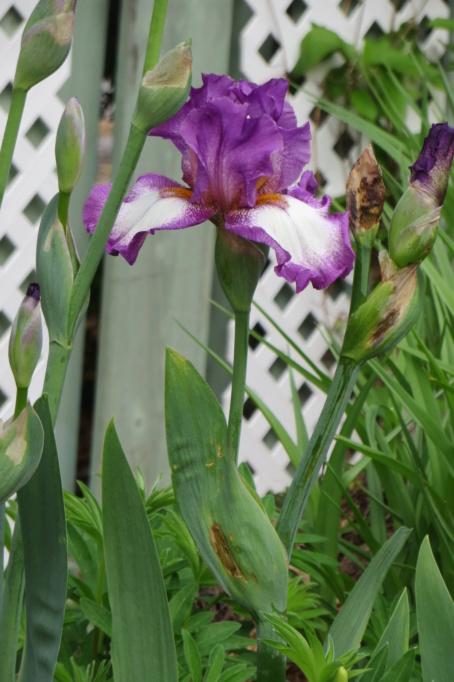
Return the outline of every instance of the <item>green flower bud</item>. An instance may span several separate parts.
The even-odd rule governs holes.
[[[424,289],[424,277],[415,264],[402,269],[396,268],[389,259],[386,253],[381,252],[382,281],[367,298],[351,317],[348,323],[341,355],[353,359],[356,363],[361,363],[394,347],[408,332],[413,325],[422,308],[422,300]]]
[[[395,209],[389,229],[389,253],[392,260],[401,268],[421,262],[431,250],[435,240],[441,210],[448,186],[454,151],[454,130],[445,123],[433,125],[424,141],[423,148],[415,164],[411,168],[410,184]]]
[[[20,89],[27,90],[56,71],[66,59],[70,49],[75,12],[76,0],[40,0],[33,11],[24,29],[21,42],[21,48],[15,74],[14,87]]]
[[[28,388],[40,357],[42,346],[42,327],[40,297],[40,288],[38,284],[30,284],[28,288],[27,293],[20,306],[12,327],[9,344],[9,360],[17,388]]]
[[[185,102],[188,96],[191,84],[192,64],[192,54],[190,40],[179,45],[164,55],[153,69],[144,74],[139,91],[137,103],[133,118],[133,125],[144,133],[148,133],[152,128],[166,121],[176,114]]]
[[[348,672],[345,667],[341,666],[337,671],[334,677],[333,678],[332,682],[348,682]]]
[[[260,277],[266,264],[269,248],[262,244],[256,243],[230,232],[219,225],[215,249],[215,261],[219,280],[224,293],[234,312],[242,312],[249,313],[254,293]]]
[[[371,145],[369,145],[354,164],[347,180],[347,209],[349,213],[349,227],[357,243],[371,246],[377,233],[385,198],[385,186],[383,182],[381,169],[376,160]]]
[[[50,343],[55,341],[64,345],[72,343],[72,339],[68,339],[68,327],[69,307],[75,278],[79,266],[79,262],[69,225],[65,231],[58,217],[58,194],[51,201],[45,211],[39,229],[37,244],[37,271],[41,289],[41,299],[43,312],[48,329]],[[79,319],[84,315],[89,299],[80,314]]]
[[[86,140],[84,116],[83,111],[81,106],[76,98],[72,98],[68,103],[64,111],[57,131],[55,152],[56,160],[59,189],[61,193],[71,194],[79,179],[82,172],[85,155]]]
[[[0,421],[0,503],[2,503],[28,482],[39,464],[42,452],[44,440],[43,429],[39,418],[29,403],[15,420],[11,419],[4,424]]]
[[[403,268],[411,264],[419,264],[430,252],[436,239],[438,224],[442,207],[434,207],[432,198],[411,185],[407,189],[398,203],[392,216],[389,233],[389,250],[390,256],[397,266]]]

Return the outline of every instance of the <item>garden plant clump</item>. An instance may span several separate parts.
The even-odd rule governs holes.
[[[36,258],[37,282],[30,285],[12,327],[8,356],[17,389],[15,410],[0,432],[1,527],[9,557],[0,594],[0,682],[227,682],[305,680],[309,682],[450,681],[454,667],[454,634],[453,393],[454,360],[452,275],[454,203],[450,175],[454,151],[454,130],[444,120],[429,122],[426,107],[415,99],[413,88],[427,66],[413,44],[411,61],[419,67],[407,75],[389,58],[393,37],[355,59],[350,46],[315,27],[304,43],[294,79],[337,51],[356,68],[343,106],[323,99],[317,104],[368,135],[371,142],[351,168],[344,198],[337,198],[335,211],[307,166],[311,157],[311,125],[299,125],[286,96],[289,82],[281,77],[260,85],[215,74],[202,74],[202,86],[191,88],[192,56],[190,40],[159,56],[167,2],[155,0],[142,78],[122,160],[111,185],[94,186],[79,217],[91,236],[86,254],[80,260],[69,223],[69,205],[89,151],[82,108],[75,97],[68,101],[55,138],[58,191],[45,210],[39,229]],[[214,392],[188,359],[169,347],[165,356],[165,422],[171,486],[148,489],[142,475],[131,471],[113,421],[107,427],[103,451],[101,504],[82,482],[79,497],[62,490],[54,429],[75,334],[86,312],[91,284],[103,255],[121,256],[133,267],[148,234],[191,227],[209,220],[216,231],[215,264],[220,284],[231,308],[235,331],[230,408],[227,421]],[[237,462],[244,405],[251,305],[271,248],[276,256],[275,272],[304,296],[307,285],[323,290],[353,271],[351,302],[342,342],[330,339],[336,366],[331,378],[292,342],[292,356],[270,347],[289,368],[294,398],[297,440],[293,440],[268,408],[250,393],[296,467],[290,488],[281,496],[258,497],[250,468]],[[24,29],[8,120],[0,153],[0,203],[4,195],[28,90],[58,69],[69,53],[76,0],[40,0]],[[164,138],[181,152],[182,182],[151,171],[128,187],[148,136]],[[295,372],[326,393],[326,401],[312,435],[308,438],[294,381]],[[32,405],[27,396],[43,343],[41,312],[49,333],[49,352],[42,396]],[[387,94],[386,79],[421,119],[421,133],[412,136]],[[454,92],[442,66],[427,65],[437,84],[454,104]],[[316,59],[309,50],[314,34],[324,41]],[[356,85],[365,78],[370,88],[362,98]],[[352,465],[347,456],[351,449],[363,455]]]

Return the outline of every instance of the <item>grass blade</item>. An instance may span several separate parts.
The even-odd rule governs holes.
[[[379,550],[361,577],[355,585],[349,596],[331,626],[329,633],[333,641],[336,658],[359,646],[366,628],[374,602],[383,581],[390,567],[412,531],[402,526]]]

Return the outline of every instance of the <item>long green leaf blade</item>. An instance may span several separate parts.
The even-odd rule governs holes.
[[[44,428],[44,447],[40,463],[34,475],[25,486],[18,491],[18,500],[24,550],[26,593],[26,628],[25,651],[20,682],[52,682],[60,644],[65,607],[67,578],[67,549],[65,513],[58,458],[50,412],[46,396],[41,396],[34,406]]]
[[[178,677],[175,647],[166,592],[158,556],[142,499],[112,421],[107,428],[104,445],[102,475],[103,520],[106,569],[112,615],[112,659],[115,682],[126,682],[152,680],[167,682],[178,682]]]
[[[451,680],[454,668],[454,649],[453,644],[454,622],[454,604],[435,561],[430,545],[429,539],[427,536],[422,543],[416,570],[416,607],[422,668],[423,682],[437,681],[442,682]]]

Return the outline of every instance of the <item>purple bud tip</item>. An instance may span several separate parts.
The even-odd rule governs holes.
[[[414,165],[410,166],[411,174],[410,184],[418,185],[435,198],[437,206],[441,206],[445,198],[454,152],[454,130],[446,123],[432,125],[428,135],[425,139],[421,153]]]
[[[27,289],[26,296],[32,298],[37,302],[41,301],[40,300],[40,287],[38,283],[30,283]]]

